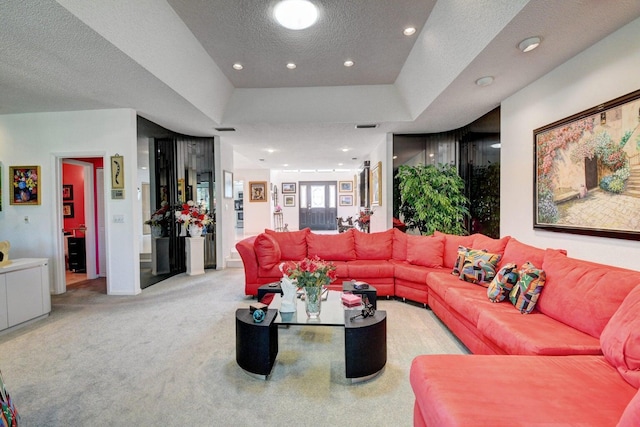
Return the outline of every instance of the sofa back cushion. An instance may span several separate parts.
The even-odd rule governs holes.
[[[546,274],[546,284],[538,302],[538,310],[554,319],[573,327],[598,339],[605,326],[627,295],[640,281],[640,272],[567,257],[555,250],[546,250],[542,267]]]
[[[463,236],[442,233],[436,230],[434,232],[434,236],[440,236],[444,237],[443,266],[446,268],[453,268],[456,262],[459,246],[465,246],[463,247],[474,248],[473,243],[475,239],[475,235]]]
[[[542,266],[546,250],[541,248],[525,244],[512,237],[510,237],[506,245],[503,256],[499,265],[501,267],[507,263],[514,263],[519,267],[523,265],[524,263],[529,262],[536,266]],[[564,255],[566,255],[566,251],[562,249],[558,249],[558,251]]]
[[[254,242],[254,248],[259,266],[265,269],[270,269],[272,268],[281,262],[281,251],[278,243],[274,237],[265,233],[261,233],[256,238]]]
[[[356,258],[359,260],[388,260],[392,258],[393,246],[393,229],[382,232],[366,233],[356,230],[353,231],[355,246]]]
[[[407,235],[407,259],[411,264],[429,267],[442,267],[443,263],[444,240],[444,236],[437,236]]]
[[[329,261],[350,261],[356,259],[354,232],[352,228],[343,233],[328,235],[309,233],[306,235],[308,256],[313,257],[317,256],[321,259]]]
[[[393,239],[392,258],[395,260],[403,261],[407,260],[407,244],[408,234],[399,230],[394,228],[393,231]]]
[[[503,256],[507,244],[510,239],[510,236],[506,236],[502,238],[498,239],[492,238],[488,236],[481,234],[477,233],[472,235],[473,239],[473,243],[472,248],[475,249],[483,250]]]
[[[630,384],[636,388],[640,388],[640,284],[631,290],[605,327],[600,337],[600,341],[604,356],[609,363],[616,368],[623,378]]]
[[[307,257],[307,246],[306,237],[310,231],[309,227],[302,230],[289,232],[277,232],[269,229],[265,229],[265,233],[273,237],[277,241],[280,248],[282,260],[291,260],[298,261]]]

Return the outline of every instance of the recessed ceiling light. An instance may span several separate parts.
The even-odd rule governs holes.
[[[343,163],[338,163],[338,166],[343,166]]]
[[[490,76],[484,76],[486,77],[482,77],[476,80],[476,85],[483,87],[487,86],[492,84],[494,80],[494,77]]]
[[[316,6],[307,0],[285,0],[278,3],[274,9],[274,16],[279,24],[286,28],[294,30],[300,30],[305,29],[311,26],[317,21],[318,15],[318,10]]]
[[[410,36],[416,33],[416,28],[412,27],[408,27],[403,30],[403,34],[406,36]]]
[[[297,67],[295,63],[289,63],[285,66],[289,69],[292,70],[296,68]]]
[[[267,149],[266,151],[269,153],[273,153],[276,151],[273,149]]]
[[[350,150],[347,148],[342,148],[341,151],[343,152],[347,152]]]
[[[541,42],[541,38],[537,36],[533,36],[535,37],[530,37],[522,41],[518,44],[518,49],[519,49],[523,52],[528,52],[533,50],[539,46]]]
[[[490,147],[493,148],[497,149],[501,148],[501,143],[493,143],[495,144],[491,144]]]
[[[394,160],[398,158],[397,154],[396,156],[395,154],[392,158],[393,160],[394,158]]]
[[[233,69],[238,70],[238,71],[243,69],[244,68],[242,64],[238,63],[234,63],[233,65]]]
[[[344,66],[347,67],[352,67],[354,65],[354,61],[350,60],[346,60],[344,63]]]
[[[290,165],[288,164],[283,164],[283,167],[287,167]]]

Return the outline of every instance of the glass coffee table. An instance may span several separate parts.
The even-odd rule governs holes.
[[[272,371],[278,351],[278,326],[345,327],[345,376],[353,382],[365,381],[378,375],[385,366],[387,357],[386,334],[386,311],[376,310],[374,315],[364,318],[360,316],[363,307],[347,307],[342,304],[340,291],[328,291],[327,299],[322,301],[320,317],[316,319],[309,319],[306,314],[303,300],[298,298],[295,313],[280,313],[281,294],[276,294],[267,311],[264,322],[255,323],[249,309],[237,309],[236,314],[236,360],[239,366],[251,375],[267,380]]]

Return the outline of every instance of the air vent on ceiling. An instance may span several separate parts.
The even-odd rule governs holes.
[[[235,132],[236,130],[235,128],[231,127],[219,127],[214,129],[217,131],[222,132]]]
[[[370,129],[377,128],[378,126],[378,124],[359,124],[355,126],[357,130],[358,129]]]

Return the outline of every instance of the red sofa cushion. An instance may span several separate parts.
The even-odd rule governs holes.
[[[472,249],[486,250],[488,252],[495,253],[503,256],[506,246],[510,239],[510,235],[499,239],[495,239],[485,235],[477,233],[471,236],[474,237]]]
[[[313,257],[317,256],[323,260],[332,261],[351,261],[356,259],[354,236],[353,228],[343,233],[328,235],[309,233],[306,235],[308,256]]]
[[[254,247],[260,268],[270,269],[277,265],[281,262],[281,251],[278,243],[274,237],[265,233],[261,233],[256,238],[254,242]]]
[[[520,426],[524,425],[551,426],[615,426],[628,403],[636,393],[635,389],[623,381],[601,356],[570,356],[562,357],[459,355],[424,355],[414,358],[410,372],[410,382],[416,398],[416,425],[445,427],[454,426]]]
[[[507,263],[515,263],[519,268],[526,262],[530,262],[539,268],[542,266],[546,250],[523,243],[512,237],[510,237],[504,251],[504,254],[499,264],[500,267]],[[566,250],[562,249],[556,249],[554,250],[566,256]]]
[[[383,260],[358,260],[354,261],[350,261],[347,265],[348,267],[349,277],[359,280],[371,278],[389,278],[391,283],[393,283],[394,273],[394,266],[389,261]]]
[[[608,362],[617,369],[624,379],[636,388],[640,388],[640,284],[629,293],[602,332],[600,339],[604,355]]]
[[[270,235],[275,238],[280,248],[282,260],[291,260],[298,261],[307,257],[307,247],[306,236],[310,231],[309,227],[302,230],[289,232],[277,232],[269,229],[265,229],[265,233]]]
[[[509,303],[502,303],[494,304],[490,303],[490,309],[482,311],[479,316],[477,324],[478,331],[508,354],[533,355],[598,355],[602,353],[599,340],[591,336],[541,313],[536,311],[529,314],[522,314]]]
[[[408,235],[404,232],[397,229],[393,229],[393,240],[392,257],[394,260],[403,261],[407,260],[407,243]]]
[[[388,260],[392,258],[393,244],[393,229],[382,232],[366,233],[356,230],[353,231],[355,246],[356,258],[359,260]]]
[[[412,264],[427,267],[442,267],[443,263],[444,237],[440,236],[407,235],[407,260]]]
[[[547,250],[545,256],[542,267],[546,274],[546,282],[537,304],[538,310],[545,314],[592,336],[598,338],[607,323],[627,295],[640,281],[640,272],[576,259],[567,257],[553,250]]]
[[[638,391],[625,410],[618,424],[619,427],[635,427],[640,426],[640,389]]]
[[[394,276],[396,279],[400,279],[411,282],[415,282],[425,286],[427,286],[427,276],[430,272],[437,271],[442,271],[438,268],[427,268],[410,264],[406,261],[402,261],[392,260],[391,262],[394,267]]]
[[[470,248],[472,248],[475,239],[475,235],[461,236],[443,233],[436,230],[433,236],[440,236],[444,237],[443,267],[452,269],[456,261],[459,246]]]

